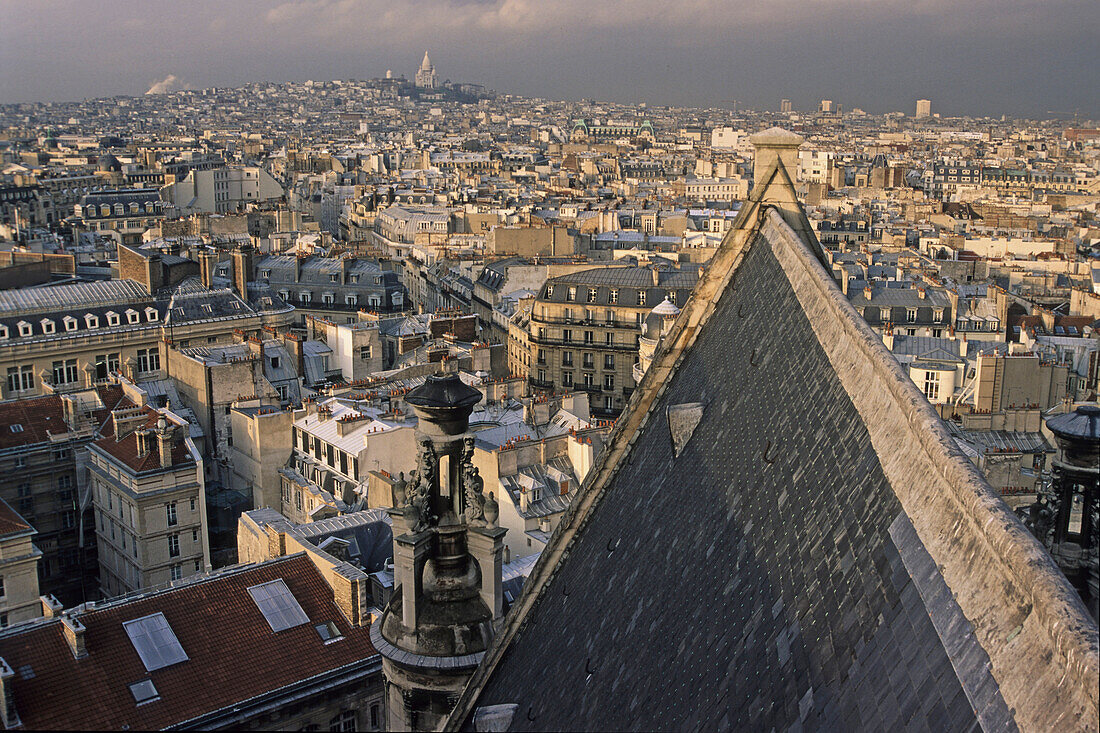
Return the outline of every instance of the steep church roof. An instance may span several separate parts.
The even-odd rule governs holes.
[[[598,463],[574,501],[449,721],[449,729],[653,729],[952,729],[1065,729],[1097,729],[1098,629],[1055,564],[957,448],[942,422],[821,266],[821,251],[796,200],[781,148],[797,149],[784,138],[763,159],[769,166],[637,389]]]

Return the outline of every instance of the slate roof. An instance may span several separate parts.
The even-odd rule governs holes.
[[[14,707],[26,729],[153,730],[184,722],[213,711],[226,709],[316,676],[376,658],[367,629],[350,625],[334,602],[332,589],[303,553],[211,576],[166,590],[103,604],[76,615],[85,627],[86,657],[76,660],[63,635],[61,621],[57,618],[12,627],[0,632],[0,656],[13,670],[21,670],[11,680]],[[124,622],[162,612],[188,660],[148,672],[123,628]],[[282,578],[310,622],[275,633],[271,628],[246,588]],[[160,698],[137,705],[128,685],[151,678]],[[345,638],[325,645],[313,625],[332,621]]]
[[[1097,629],[1080,600],[1050,558],[956,447],[938,417],[821,267],[806,219],[784,190],[778,197],[783,214],[758,204],[768,185],[758,185],[746,206],[619,421],[603,454],[542,555],[521,597],[449,720],[448,728],[471,727],[478,708],[516,704],[511,730],[922,729],[1097,727]]]

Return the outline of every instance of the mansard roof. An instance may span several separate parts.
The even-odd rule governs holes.
[[[899,727],[1012,729],[1097,728],[1097,626],[1055,564],[960,451],[934,411],[830,278],[782,162],[761,180],[620,418],[606,448],[540,559],[522,595],[451,716],[449,729],[473,728],[475,719],[514,705],[503,717],[513,729],[894,729]]]

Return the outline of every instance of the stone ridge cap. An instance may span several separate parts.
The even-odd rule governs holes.
[[[661,341],[652,364],[637,387],[577,495],[566,510],[551,542],[543,551],[531,571],[516,605],[486,651],[484,660],[467,683],[459,700],[445,724],[443,730],[458,730],[472,713],[477,698],[511,643],[573,547],[576,534],[584,528],[621,467],[621,461],[632,451],[638,435],[648,424],[654,407],[671,383],[670,378],[714,311],[720,295],[735,287],[740,265],[764,223],[762,197],[766,187],[761,186],[742,207],[733,227],[728,231],[670,331]]]
[[[808,270],[821,270],[812,280],[831,315],[845,320],[843,327],[864,337],[854,340],[874,369],[882,375],[905,419],[913,427],[922,448],[951,491],[950,498],[970,520],[972,530],[986,545],[991,555],[999,560],[1002,572],[1027,594],[1054,645],[1070,666],[1080,672],[1079,682],[1095,705],[1095,691],[1100,685],[1100,645],[1096,626],[1079,598],[1050,556],[1020,522],[952,439],[946,427],[893,357],[839,289],[824,281],[828,276],[801,240],[774,208],[766,214],[771,225],[764,235],[779,234],[784,237]],[[937,562],[943,562],[942,552],[921,537]]]

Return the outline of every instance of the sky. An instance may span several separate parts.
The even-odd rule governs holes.
[[[658,105],[715,106],[778,110],[780,97],[791,99],[795,109],[811,110],[825,98],[874,113],[913,110],[916,98],[932,99],[933,113],[1046,117],[1079,111],[1082,117],[1100,118],[1100,0],[343,0],[0,0],[0,103],[73,100],[118,95],[139,95],[171,76],[167,88],[234,86],[253,81],[297,81],[381,77],[388,69],[411,78],[427,49],[441,78],[483,84],[500,92],[553,99],[594,99]]]

